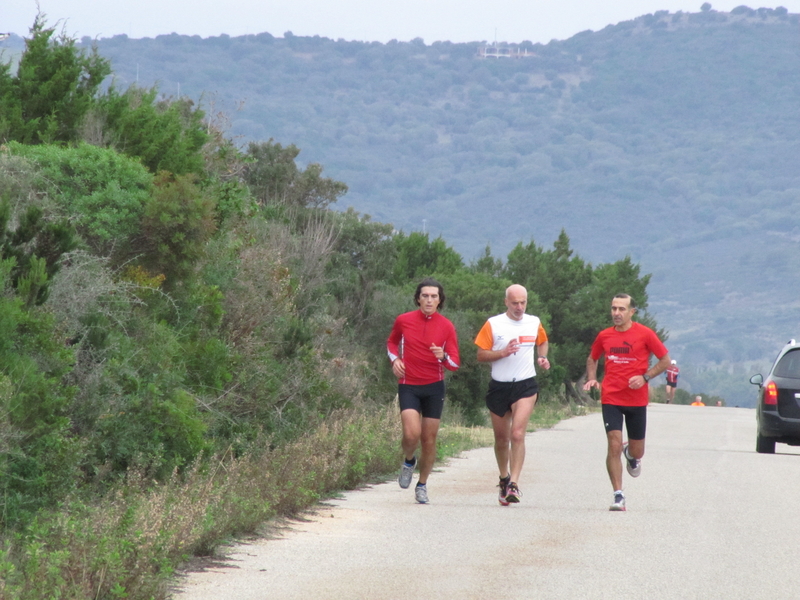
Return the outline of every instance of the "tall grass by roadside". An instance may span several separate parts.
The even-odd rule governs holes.
[[[399,460],[400,425],[396,406],[379,409],[343,410],[332,415],[312,432],[281,448],[269,449],[265,439],[264,450],[237,457],[227,454],[196,464],[181,476],[176,474],[165,484],[155,484],[132,472],[124,483],[101,503],[89,506],[76,500],[66,501],[59,510],[43,513],[24,533],[5,538],[0,549],[0,598],[5,600],[96,599],[160,600],[169,597],[169,583],[175,570],[192,555],[207,555],[231,537],[255,532],[262,523],[274,517],[295,514],[338,490],[350,489],[395,471]],[[455,417],[453,423],[442,426],[439,441],[439,459],[457,455],[465,450],[493,443],[490,428],[461,426]],[[581,413],[581,407],[544,403],[536,408],[531,429],[545,428],[564,418]]]
[[[392,411],[388,410],[341,411],[330,416],[311,433],[284,447],[233,457],[228,454],[195,465],[181,476],[175,475],[165,484],[156,485],[131,472],[125,483],[100,503],[89,506],[77,501],[66,502],[59,510],[44,513],[23,533],[4,539],[0,551],[0,599],[15,600],[126,598],[130,600],[166,598],[168,580],[174,569],[191,555],[210,553],[216,545],[234,535],[250,533],[261,523],[277,515],[291,515],[335,490],[352,488],[394,468],[398,461],[399,424]]]

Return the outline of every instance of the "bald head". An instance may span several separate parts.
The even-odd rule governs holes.
[[[527,303],[527,290],[521,285],[515,284],[507,287],[505,298],[505,304],[507,308],[507,316],[512,319],[518,321],[522,319],[526,309]]]
[[[527,299],[527,291],[525,287],[521,285],[517,284],[513,284],[506,289],[505,297],[508,298],[512,295],[516,295],[523,294]]]

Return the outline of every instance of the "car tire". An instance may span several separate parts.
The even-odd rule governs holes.
[[[775,447],[776,443],[774,439],[765,437],[760,434],[757,434],[756,448],[756,452],[758,453],[775,454]]]

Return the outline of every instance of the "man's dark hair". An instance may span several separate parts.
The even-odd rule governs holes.
[[[633,298],[633,297],[628,294],[624,293],[619,293],[614,296],[614,298],[623,299],[629,299],[630,303],[629,304],[630,308],[636,308],[636,304],[634,299]]]
[[[442,284],[433,278],[425,278],[418,284],[414,296],[415,305],[420,306],[419,298],[423,287],[438,287],[439,301],[438,309],[442,309],[444,307],[445,299],[445,293]]]

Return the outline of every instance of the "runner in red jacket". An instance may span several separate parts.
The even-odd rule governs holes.
[[[416,449],[421,443],[421,453],[419,463],[420,476],[415,491],[416,501],[423,504],[428,502],[426,483],[436,458],[436,441],[442,412],[445,393],[444,370],[456,371],[460,364],[458,343],[455,329],[452,323],[437,311],[444,305],[445,297],[443,287],[437,280],[427,278],[418,285],[413,299],[420,309],[397,316],[387,342],[387,349],[393,372],[398,380],[398,394],[403,432],[402,445],[405,460],[401,468],[399,483],[402,488],[409,488],[416,465]]]

